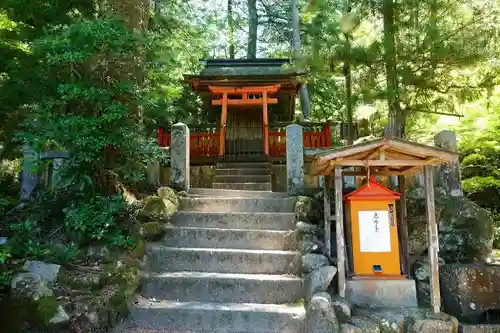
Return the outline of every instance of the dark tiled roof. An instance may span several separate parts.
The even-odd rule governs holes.
[[[205,67],[199,75],[199,77],[259,77],[263,76],[267,77],[272,76],[294,76],[304,74],[291,68],[290,63],[288,59],[241,59],[236,60],[205,60]]]

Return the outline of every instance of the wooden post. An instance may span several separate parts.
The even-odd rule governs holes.
[[[425,166],[424,172],[426,197],[426,211],[428,226],[428,254],[430,266],[431,305],[432,305],[434,313],[439,313],[441,306],[439,272],[439,262],[438,253],[439,249],[438,238],[438,233],[435,212],[434,183],[433,185],[433,170],[432,166]]]
[[[407,219],[407,212],[406,197],[405,193],[406,189],[406,181],[405,176],[398,176],[400,199],[399,203],[400,203],[399,221],[399,225],[398,229],[400,234],[400,239],[402,251],[403,258],[402,259],[403,266],[402,273],[406,275],[410,273],[409,248],[408,232]]]
[[[268,101],[267,99],[268,95],[267,91],[263,91],[263,112],[264,140],[264,150],[265,156],[269,156],[269,138],[268,117]]]
[[[333,147],[332,140],[331,124],[331,120],[328,120],[324,129],[326,136],[326,147],[329,148]]]
[[[331,176],[324,176],[324,214],[324,218],[325,226],[324,224],[325,240],[325,255],[330,259],[332,254],[331,251],[331,201],[330,192]]]
[[[223,93],[222,106],[221,118],[220,131],[219,153],[219,157],[223,157],[225,152],[225,137],[226,131],[227,111],[227,105],[228,107],[227,98],[227,93]]]
[[[337,256],[337,261],[338,289],[340,297],[346,297],[346,267],[345,240],[343,218],[343,197],[342,192],[343,188],[342,175],[342,167],[338,165],[335,168],[335,202],[336,224],[336,234]]]
[[[31,146],[27,145],[23,147],[23,157],[21,179],[21,192],[20,196],[22,201],[27,201],[31,199],[34,191],[37,185],[38,177],[34,170],[36,166],[37,155],[34,149]]]

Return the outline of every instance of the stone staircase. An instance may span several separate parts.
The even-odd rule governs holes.
[[[208,333],[296,333],[301,332],[305,317],[305,309],[301,302],[303,295],[303,280],[299,278],[300,254],[296,250],[295,235],[294,198],[288,198],[285,194],[263,191],[231,190],[231,188],[270,188],[269,168],[262,165],[245,165],[246,169],[232,168],[222,163],[217,170],[216,189],[193,189],[189,191],[189,197],[181,198],[180,210],[173,218],[172,226],[168,227],[163,242],[156,244],[148,244],[147,259],[140,296],[131,310],[130,322],[119,332]]]
[[[223,163],[218,163],[216,170],[215,179],[213,186],[214,189],[250,190],[259,191],[272,191],[272,182],[271,167],[269,163],[263,162],[250,162],[246,163],[238,162],[225,162]]]

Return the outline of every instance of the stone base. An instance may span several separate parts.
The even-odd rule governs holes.
[[[465,325],[461,324],[459,327],[459,333],[500,333],[500,325],[481,324],[479,325]]]
[[[359,307],[369,308],[392,307],[403,307],[416,308],[417,306],[416,287],[414,280],[381,280],[361,279],[347,281],[347,299]]]

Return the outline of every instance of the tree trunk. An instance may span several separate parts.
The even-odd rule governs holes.
[[[247,58],[250,59],[255,59],[257,52],[257,41],[258,19],[258,15],[257,11],[256,0],[247,0],[249,20],[249,25],[248,23],[249,29],[248,39]]]
[[[233,6],[233,0],[228,0],[228,16],[227,18],[228,22],[229,42],[229,53],[230,59],[235,59],[235,44],[234,27]]]
[[[389,112],[389,130],[392,136],[403,138],[404,133],[405,114],[401,108],[398,93],[397,60],[396,54],[395,35],[396,26],[395,25],[395,4],[394,0],[384,0],[383,5],[384,40],[384,55],[386,67],[387,97]]]
[[[299,9],[297,0],[292,0],[292,13],[291,22],[293,34],[292,43],[292,51],[293,57],[295,61],[299,61],[300,59],[301,40],[300,37],[300,24]],[[300,101],[303,115],[305,119],[309,119],[310,107],[310,101],[307,87],[306,83],[301,85],[299,93],[300,95]]]
[[[150,0],[130,0],[126,1],[120,0],[108,0],[104,7],[106,14],[123,20],[125,27],[131,31],[140,34],[146,32],[148,26],[150,7]],[[132,81],[140,85],[144,83],[146,73],[145,66],[146,55],[144,51],[138,50],[130,55],[125,63],[120,66],[114,66],[113,71],[117,78],[121,81]],[[128,102],[139,123],[143,124],[143,110],[141,106],[136,104],[131,98]]]
[[[343,72],[345,79],[346,106],[347,119],[348,139],[348,145],[352,145],[354,142],[353,112],[352,97],[352,77],[350,55],[351,57],[351,44],[349,35],[350,31],[344,32],[345,42],[345,56],[343,68]],[[352,10],[349,1],[346,1],[346,13],[349,14]]]

